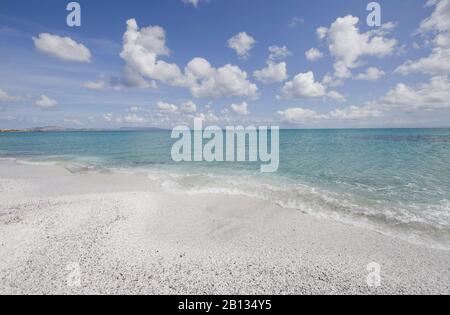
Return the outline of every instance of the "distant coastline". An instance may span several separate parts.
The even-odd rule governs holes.
[[[30,132],[28,133],[37,132],[95,132],[106,131],[104,132],[111,131],[151,131],[155,132],[160,131],[167,131],[167,129],[157,128],[153,127],[145,128],[146,127],[141,128],[125,127],[113,129],[91,128],[84,128],[80,129],[60,127],[49,126],[47,127],[40,127],[21,129],[0,129],[0,133],[25,133]]]
[[[131,127],[109,128],[70,128],[55,126],[48,126],[44,127],[38,127],[18,129],[0,129],[0,133],[28,133],[51,132],[126,132],[141,131],[152,132],[171,131],[171,130],[162,128],[152,127]],[[281,128],[279,129],[285,131],[292,130],[416,130],[446,130],[450,129],[450,127],[415,127],[393,128],[379,128],[373,127],[375,128],[307,128],[303,129],[299,128]]]

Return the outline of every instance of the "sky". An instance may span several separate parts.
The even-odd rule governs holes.
[[[69,26],[67,22],[69,0],[0,0],[0,129],[43,126],[59,126],[77,128],[157,127],[169,128],[179,125],[192,125],[194,118],[201,118],[209,125],[275,125],[285,128],[373,128],[450,127],[450,0],[379,0],[380,24],[368,23],[370,1],[358,0],[282,0],[79,0],[81,26]]]

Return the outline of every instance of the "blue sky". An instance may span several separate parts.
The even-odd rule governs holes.
[[[48,125],[113,128],[123,126],[147,126],[170,127],[179,124],[191,124],[194,117],[202,117],[210,124],[272,124],[295,128],[374,127],[450,127],[450,84],[448,80],[450,69],[450,0],[414,0],[378,1],[381,7],[382,27],[369,27],[366,22],[368,1],[356,0],[328,1],[278,0],[212,0],[187,3],[182,0],[78,1],[81,6],[81,27],[69,27],[66,22],[68,1],[57,0],[19,1],[2,0],[0,4],[0,128],[16,128]],[[272,58],[268,49],[272,46]]]

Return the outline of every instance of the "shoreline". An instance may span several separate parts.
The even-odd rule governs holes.
[[[74,174],[59,166],[19,165],[13,162],[0,161],[0,294],[196,294],[449,294],[450,252],[413,244],[369,230],[326,219],[321,219],[249,197],[209,194],[191,195],[158,191],[158,183],[152,183],[146,176],[119,174]],[[367,286],[367,264],[377,262],[381,267],[382,287],[376,288]],[[67,281],[73,265],[80,267],[81,286],[69,286]]]

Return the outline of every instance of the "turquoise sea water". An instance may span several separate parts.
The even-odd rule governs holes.
[[[188,194],[215,193],[252,196],[272,202],[284,207],[322,217],[326,217],[352,224],[360,225],[383,232],[441,248],[450,249],[450,129],[379,129],[375,130],[286,130],[280,132],[280,167],[278,172],[273,174],[263,174],[259,172],[260,163],[174,163],[171,158],[171,148],[175,140],[170,138],[170,132],[89,132],[0,134],[0,158],[16,159],[20,163],[49,164],[62,164],[72,172],[145,172],[150,180],[159,181],[162,189],[173,190]]]

